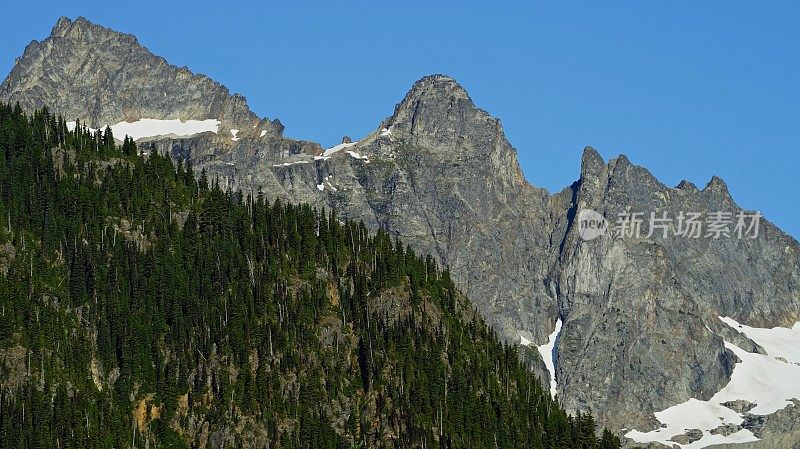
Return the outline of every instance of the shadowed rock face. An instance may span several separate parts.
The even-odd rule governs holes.
[[[169,65],[137,44],[132,36],[121,35],[81,20],[61,19],[45,42],[31,44],[4,84],[1,96],[31,108],[45,105],[68,116],[88,112],[94,124],[132,117],[219,119],[244,131],[237,142],[207,133],[191,138],[140,142],[141,149],[170,153],[219,178],[223,186],[332,209],[342,216],[363,220],[371,229],[386,229],[449,266],[457,282],[488,321],[510,342],[519,343],[521,335],[537,345],[545,344],[559,317],[564,323],[556,348],[558,393],[568,410],[593,409],[603,423],[619,429],[654,425],[652,413],[693,397],[708,399],[726,383],[737,358],[723,347],[723,339],[739,338],[719,323],[718,316],[729,316],[753,326],[791,325],[800,318],[800,248],[797,242],[764,220],[757,239],[725,239],[666,237],[614,239],[608,234],[587,242],[579,237],[575,217],[579,210],[588,208],[602,213],[613,223],[618,213],[631,211],[675,217],[679,212],[740,211],[721,179],[714,177],[702,191],[686,181],[671,189],[622,156],[606,163],[591,147],[584,150],[580,179],[555,195],[531,186],[522,176],[514,150],[505,137],[499,121],[475,106],[466,91],[452,78],[439,74],[420,79],[376,130],[349,147],[325,157],[319,144],[283,138],[279,122],[259,121],[239,96],[230,96],[224,86]],[[98,58],[98,51],[112,47],[115,60]],[[753,342],[737,341],[740,346],[760,350]],[[542,374],[540,360],[532,366]]]
[[[758,239],[662,237],[619,239],[604,236],[587,242],[579,238],[576,225],[568,231],[553,277],[548,280],[558,293],[556,297],[566,317],[561,340],[559,378],[565,393],[562,399],[568,408],[578,409],[612,400],[613,406],[598,410],[603,418],[621,427],[646,424],[642,410],[660,410],[692,397],[707,399],[726,384],[736,359],[724,349],[722,336],[732,341],[719,324],[718,316],[736,316],[765,327],[792,325],[800,315],[798,257],[798,243],[767,222],[762,222]],[[593,149],[585,150],[576,198],[576,208],[598,210],[611,220],[628,211],[676,217],[680,212],[739,211],[721,180],[715,177],[702,191],[684,182],[680,188],[667,188],[644,169],[630,164],[623,155],[605,164]]]

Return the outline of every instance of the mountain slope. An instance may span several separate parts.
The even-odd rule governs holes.
[[[317,144],[283,138],[278,132],[246,132],[236,141],[211,132],[185,138],[168,137],[140,141],[140,148],[187,160],[226,187],[335,210],[342,217],[363,220],[369,230],[385,230],[450,268],[454,281],[473,301],[479,311],[506,341],[545,345],[559,322],[564,324],[554,339],[556,391],[568,410],[594,410],[602,422],[616,428],[648,430],[661,426],[653,413],[693,398],[707,400],[723,387],[740,363],[725,341],[755,352],[766,350],[718,320],[724,315],[754,327],[792,326],[800,317],[800,245],[764,219],[757,239],[659,238],[616,239],[608,235],[589,241],[580,238],[576,217],[584,208],[600,212],[613,224],[622,211],[676,215],[681,212],[741,212],[721,180],[714,177],[702,191],[687,183],[671,189],[622,156],[606,163],[593,149],[585,149],[579,180],[555,195],[530,185],[522,176],[513,147],[507,141],[498,120],[476,107],[464,89],[451,77],[436,75],[419,80],[386,120],[360,141],[323,152]],[[24,55],[15,71],[30,74],[25,90],[6,80],[3,95],[62,112],[64,105],[41,94],[50,81],[38,74],[62,70],[45,64],[33,70]],[[140,97],[153,105],[156,118],[172,113],[171,106],[156,102],[151,92]],[[54,86],[70,102],[85,104],[86,95]],[[756,417],[746,423],[755,435],[762,435],[761,422],[772,418]],[[532,367],[545,381],[551,377],[540,359]],[[103,47],[85,35],[80,44],[101,51]],[[533,347],[521,349],[536,359],[538,352]],[[145,92],[159,80],[143,80]],[[191,118],[214,119],[211,113]],[[109,103],[119,101],[113,91]]]
[[[20,109],[1,105],[0,114],[0,214],[9,218],[0,232],[4,261],[0,284],[0,402],[0,435],[6,447],[272,447],[281,448],[420,447],[457,447],[612,448],[620,444],[608,431],[598,441],[591,415],[567,416],[520,360],[514,347],[504,345],[454,286],[447,271],[440,271],[431,257],[423,257],[383,232],[372,236],[363,225],[312,209],[227,192],[155,153],[146,158],[126,154],[110,141],[98,149],[84,129],[69,131],[62,119],[38,111],[30,120]]]

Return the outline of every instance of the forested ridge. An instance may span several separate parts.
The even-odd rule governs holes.
[[[150,447],[271,447],[275,448],[384,447],[465,448],[619,448],[619,440],[606,430],[597,439],[592,415],[567,416],[520,359],[515,347],[502,344],[454,286],[447,271],[384,232],[370,234],[365,226],[307,206],[267,201],[262,193],[228,192],[187,165],[156,154],[138,155],[135,143],[126,138],[119,147],[109,129],[93,133],[79,124],[70,132],[65,121],[43,109],[29,116],[17,106],[0,106],[0,446],[17,448]]]

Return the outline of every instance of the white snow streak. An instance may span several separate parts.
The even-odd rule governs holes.
[[[342,143],[330,148],[326,149],[323,154],[324,157],[328,157],[337,152],[343,149],[347,148],[356,144],[358,142],[354,142],[350,143]]]
[[[272,167],[283,167],[295,165],[300,164],[308,164],[311,162],[308,160],[301,160],[297,161],[291,162],[286,162],[279,164],[273,164]]]
[[[234,142],[239,140],[239,138],[237,137],[239,130],[237,129],[230,129],[230,132],[232,136],[231,140],[234,141]]]
[[[537,347],[540,354],[550,375],[550,392],[552,397],[555,397],[557,390],[557,386],[555,372],[555,367],[557,359],[555,346],[557,342],[562,326],[562,321],[559,317],[555,326],[555,330],[549,335],[548,342],[545,344]]]
[[[728,436],[720,434],[714,435],[709,432],[724,424],[739,425],[743,422],[743,415],[720,404],[730,401],[743,400],[757,405],[748,412],[757,415],[769,415],[791,404],[790,398],[800,398],[800,351],[800,325],[796,324],[792,329],[776,327],[771,329],[755,328],[743,325],[728,317],[718,317],[725,323],[763,347],[768,355],[748,352],[729,342],[725,342],[725,347],[734,352],[741,361],[735,367],[728,384],[708,401],[692,399],[654,414],[665,426],[650,432],[630,431],[625,436],[639,443],[655,442],[687,449],[700,449],[714,444],[751,442],[759,439],[748,430],[744,428]],[[680,445],[670,440],[675,436],[683,434],[689,429],[698,429],[704,432],[702,438],[690,444]]]
[[[349,151],[346,152],[352,157],[356,159],[362,160],[366,163],[369,163],[369,159],[368,156],[363,156],[356,152],[347,150]]]

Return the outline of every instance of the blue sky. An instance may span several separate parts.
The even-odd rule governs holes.
[[[0,35],[0,72],[7,73],[30,39],[43,40],[59,16],[83,16],[106,26],[137,35],[141,43],[172,63],[208,75],[247,97],[250,107],[259,115],[280,118],[289,136],[333,145],[345,134],[357,138],[373,130],[420,76],[441,72],[456,77],[478,105],[501,119],[509,140],[517,148],[524,173],[531,183],[556,192],[577,178],[582,147],[592,144],[607,159],[624,152],[635,164],[644,165],[669,186],[686,178],[701,187],[714,175],[722,176],[740,206],[758,210],[795,237],[800,236],[800,190],[798,186],[800,113],[800,6],[794,2],[610,2],[521,2],[495,6],[487,2],[255,2],[47,2],[7,0]]]

